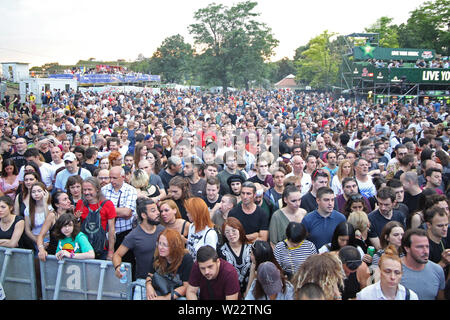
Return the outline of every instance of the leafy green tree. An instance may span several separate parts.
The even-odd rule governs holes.
[[[365,32],[370,33],[379,33],[379,46],[383,47],[392,48],[399,48],[399,41],[398,26],[392,23],[393,20],[394,19],[386,16],[383,16],[377,20],[374,24],[367,28],[365,28]]]
[[[297,70],[297,82],[308,84],[315,88],[323,88],[327,89],[338,80],[338,71],[341,60],[341,54],[333,47],[331,39],[337,33],[329,33],[327,29],[323,33],[310,40],[307,45],[308,49],[304,50],[301,54],[299,59],[295,61],[295,63]]]
[[[269,78],[270,82],[275,83],[279,81],[288,75],[292,74],[295,75],[297,71],[294,62],[294,60],[290,60],[289,58],[285,57],[284,58],[280,60],[275,62],[271,62],[267,64],[269,74]]]
[[[437,0],[435,1],[428,1],[418,8],[411,12],[410,18],[408,19],[406,24],[401,24],[399,27],[399,41],[401,47],[410,48],[424,48],[435,49],[438,54],[450,55],[450,0]]]
[[[186,80],[189,79],[190,69],[192,62],[194,52],[192,46],[184,41],[184,38],[178,34],[173,36],[166,38],[158,49],[154,53],[147,63],[152,74],[158,74],[162,76],[162,81],[172,83],[182,83]]]
[[[250,81],[262,79],[267,73],[267,67],[264,62],[268,60],[273,54],[273,49],[277,46],[278,42],[273,36],[270,28],[265,24],[254,20],[259,14],[252,12],[258,3],[247,1],[235,4],[231,9],[221,4],[213,3],[195,12],[194,17],[196,23],[190,25],[189,30],[192,35],[201,57],[197,58],[200,65],[198,69],[202,73],[202,77],[209,84],[220,84],[223,88],[223,92],[227,95],[227,88],[231,85],[248,87]]]

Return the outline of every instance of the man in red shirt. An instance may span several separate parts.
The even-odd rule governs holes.
[[[95,257],[102,260],[111,260],[114,252],[115,236],[115,225],[116,211],[113,202],[105,199],[101,192],[101,186],[99,180],[94,177],[88,177],[83,181],[82,186],[84,199],[88,204],[92,211],[97,210],[102,202],[106,200],[100,212],[102,226],[108,233],[108,243],[104,250],[104,252]],[[81,218],[81,223],[85,220],[89,213],[89,209],[85,205],[81,198],[76,205],[75,211],[75,215]]]

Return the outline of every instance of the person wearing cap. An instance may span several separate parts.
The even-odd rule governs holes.
[[[342,263],[342,267],[345,274],[344,283],[344,289],[341,288],[342,298],[344,300],[355,299],[357,293],[366,287],[369,279],[370,275],[369,269],[365,262],[362,261],[361,255],[359,251],[356,247],[348,245],[342,248],[338,251],[338,256]]]
[[[293,300],[294,294],[294,288],[292,284],[283,277],[282,278],[280,270],[273,262],[267,261],[262,263],[258,266],[256,278],[253,282],[244,300]]]
[[[70,176],[77,175],[81,176],[83,180],[88,177],[92,176],[89,170],[82,168],[78,166],[78,161],[74,153],[68,152],[64,154],[63,160],[65,165],[65,169],[61,171],[56,175],[55,186],[56,189],[66,192],[65,185],[66,187],[67,180]]]

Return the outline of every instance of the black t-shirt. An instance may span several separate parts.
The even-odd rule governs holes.
[[[311,192],[307,192],[301,199],[301,203],[300,207],[306,210],[307,213],[311,212],[317,209],[318,207],[317,200],[316,202],[316,197],[313,196]]]
[[[159,173],[158,175],[160,176],[163,183],[164,187],[166,191],[167,192],[169,188],[169,183],[172,178],[176,176],[175,175],[171,175],[164,169],[162,169]]]
[[[71,142],[72,145],[73,141],[73,140],[76,134],[76,131],[72,130],[68,131],[66,129],[65,133],[66,132],[67,139]]]
[[[204,200],[207,205],[209,209],[213,209],[216,204],[221,202],[222,197],[223,196],[219,194],[218,200],[213,203],[208,200],[206,195],[205,195],[201,198]]]
[[[90,164],[85,162],[85,163],[82,164],[81,167],[90,171],[93,176],[94,174],[94,172],[98,167],[93,164]]]
[[[40,151],[39,150],[40,154],[44,157],[46,163],[51,163],[52,161],[51,153],[49,149],[46,153],[44,153]]]
[[[368,216],[370,223],[370,229],[368,233],[368,238],[373,238],[380,237],[383,228],[388,222],[392,221],[396,221],[400,222],[403,226],[405,229],[406,225],[406,218],[401,211],[394,209],[393,212],[392,216],[390,220],[386,219],[379,211],[378,209],[373,211],[372,211]]]
[[[404,198],[403,203],[408,207],[409,213],[411,213],[415,212],[418,208],[418,204],[419,198],[421,193],[418,194],[414,196],[412,196],[409,192],[405,191],[404,194]]]
[[[446,238],[442,238],[440,242],[436,243],[430,239],[429,240],[429,260],[434,261],[432,262],[438,263],[441,259],[443,250],[448,248],[448,244],[446,240],[448,240]]]
[[[242,203],[241,203],[230,211],[228,217],[235,217],[240,221],[244,228],[246,234],[250,234],[264,230],[268,230],[269,226],[269,216],[257,205],[254,212],[250,214],[244,213],[242,209]]]
[[[19,153],[16,152],[12,154],[10,158],[13,159],[18,169],[19,171],[21,167],[26,164],[27,161],[26,160],[24,156],[19,154]]]

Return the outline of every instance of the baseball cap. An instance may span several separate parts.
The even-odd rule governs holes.
[[[72,162],[76,160],[76,158],[75,154],[71,152],[68,152],[64,154],[63,161],[70,161]]]
[[[282,292],[282,283],[280,270],[270,261],[266,261],[259,265],[257,272],[257,278],[267,296],[271,296],[280,292]]]

